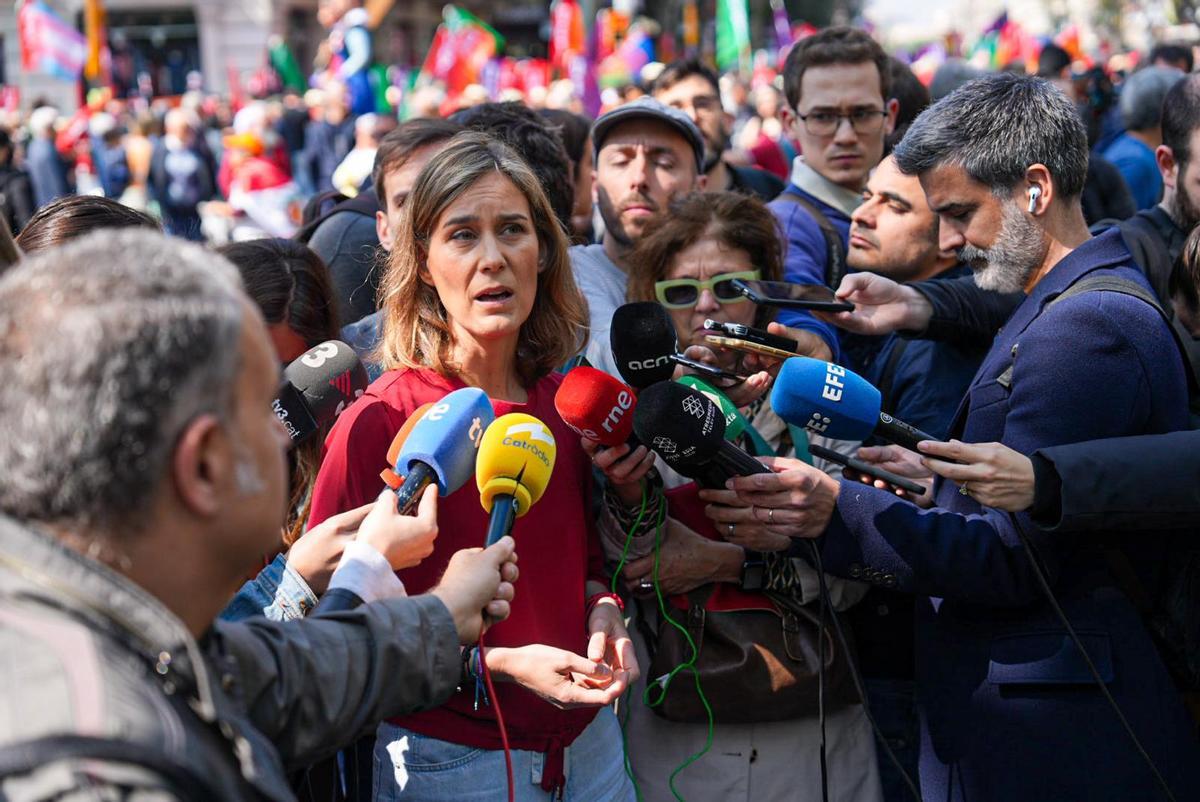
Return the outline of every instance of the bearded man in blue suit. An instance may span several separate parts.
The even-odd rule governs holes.
[[[1200,790],[1200,745],[1139,614],[1113,573],[1118,562],[1136,574],[1141,586],[1152,589],[1166,564],[1165,539],[1152,532],[1125,537],[1044,532],[1027,518],[983,507],[951,482],[934,484],[932,508],[923,509],[884,490],[833,478],[793,461],[775,460],[775,474],[734,479],[731,490],[709,491],[713,516],[749,536],[757,529],[816,541],[825,571],[909,591],[917,596],[916,675],[921,726],[920,786],[926,800],[1147,800],[1165,798],[1150,767],[1136,750],[1046,597],[1019,532],[1023,531],[1090,659],[1177,799],[1194,799]],[[1023,453],[1063,443],[1179,430],[1189,423],[1183,361],[1145,280],[1115,229],[1091,239],[1079,203],[1088,159],[1085,134],[1072,103],[1051,85],[1037,78],[998,74],[967,84],[920,115],[894,152],[901,171],[918,176],[931,207],[939,216],[942,250],[956,250],[982,287],[1027,295],[997,335],[957,412],[950,436],[969,442],[999,441]]]

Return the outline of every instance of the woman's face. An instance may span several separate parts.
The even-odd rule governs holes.
[[[420,275],[425,283],[435,288],[446,311],[454,341],[484,343],[516,337],[530,314],[536,297],[539,266],[539,244],[528,202],[523,194],[509,178],[497,171],[481,178],[444,209],[430,232],[427,261]]]
[[[705,236],[677,254],[663,280],[685,278],[708,281],[723,274],[744,272],[756,269],[745,251],[729,248],[714,238]],[[675,326],[682,351],[692,345],[706,345],[704,323],[706,319],[748,325],[754,324],[756,306],[743,298],[731,303],[720,303],[710,288],[700,289],[695,307],[668,309]],[[714,349],[721,360],[731,365],[738,358],[735,352]]]

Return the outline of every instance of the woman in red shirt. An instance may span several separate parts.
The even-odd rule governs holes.
[[[310,524],[370,500],[380,493],[388,446],[405,419],[417,408],[466,385],[482,388],[492,400],[497,416],[522,411],[541,419],[553,431],[558,448],[554,472],[544,497],[517,521],[513,531],[521,556],[521,587],[510,618],[489,631],[486,655],[513,749],[514,777],[518,800],[548,800],[560,788],[568,800],[631,800],[635,794],[623,770],[622,738],[610,705],[638,673],[617,599],[608,596],[591,500],[592,476],[588,457],[552,405],[562,376],[552,371],[578,350],[587,315],[571,274],[565,238],[533,173],[508,147],[479,133],[460,134],[423,169],[409,197],[382,289],[384,318],[379,357],[386,372],[339,418],[327,442],[325,458],[315,486]],[[466,687],[439,708],[383,723],[376,735],[374,799],[453,800],[504,800],[504,762],[493,707]],[[399,574],[411,594],[434,585],[455,550],[483,544],[487,520],[472,482],[439,504],[439,534],[432,556]]]

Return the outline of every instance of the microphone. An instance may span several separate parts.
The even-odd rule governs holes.
[[[633,412],[636,402],[634,390],[624,383],[602,371],[591,367],[579,366],[567,373],[556,393],[554,402],[557,411],[566,425],[580,435],[608,447],[629,443],[632,449],[637,445],[633,432]]]
[[[848,440],[863,440],[874,434],[886,440],[914,451],[919,441],[937,439],[881,411],[881,393],[866,380],[842,366],[807,357],[793,357],[783,362],[771,393],[772,408],[785,421],[830,438]]]
[[[396,459],[394,472],[406,477],[397,492],[399,509],[407,515],[427,485],[437,482],[440,495],[446,496],[456,491],[469,480],[475,468],[476,455],[484,430],[496,419],[491,403],[482,389],[467,387],[452,392],[431,406],[415,422]]]
[[[766,466],[726,440],[724,418],[716,405],[699,391],[675,382],[666,381],[647,387],[639,397],[634,416],[634,429],[638,436],[661,456],[668,465],[679,473],[709,486],[722,486],[729,477],[771,472]]]
[[[623,305],[615,309],[610,326],[610,345],[621,377],[634,388],[640,390],[658,382],[670,380],[674,372],[673,358],[678,352],[677,334],[666,310],[656,302],[636,302]]]
[[[485,544],[489,546],[511,532],[516,517],[521,517],[541,498],[550,480],[556,456],[556,442],[550,430],[540,419],[523,413],[510,413],[494,420],[483,434],[475,469],[481,504],[490,517]]]
[[[726,395],[703,380],[693,375],[685,375],[675,381],[696,390],[717,405],[725,420],[725,439],[731,442],[736,442],[749,424],[747,420]]]
[[[293,447],[298,445],[334,419],[351,403],[364,393],[369,383],[367,373],[357,355],[349,345],[337,340],[329,340],[311,348],[287,366],[283,373],[283,385],[278,396],[272,403],[273,409],[288,433]]]
[[[388,465],[395,466],[403,446],[416,423],[434,403],[428,402],[419,407],[410,414],[395,436],[389,447],[386,458]],[[391,467],[381,470],[380,476],[387,486],[394,490],[398,490],[403,485],[404,477],[397,474]]]

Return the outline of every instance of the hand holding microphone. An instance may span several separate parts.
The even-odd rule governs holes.
[[[633,389],[604,372],[584,365],[568,372],[555,396],[556,410],[567,425],[581,435],[581,444],[595,466],[604,472],[616,494],[627,507],[639,504],[641,497],[640,483],[654,465],[654,454],[639,442],[632,432],[633,418],[636,399]]]

